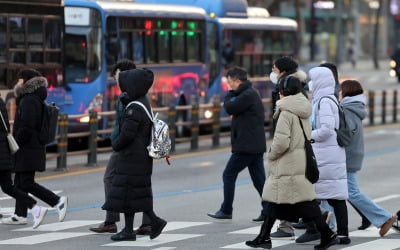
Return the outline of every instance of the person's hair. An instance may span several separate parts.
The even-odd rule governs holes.
[[[38,71],[34,69],[30,68],[24,68],[26,69],[21,69],[17,74],[17,79],[23,79],[24,83],[29,80],[35,77],[38,77],[43,75]]]
[[[112,76],[115,76],[116,72],[118,69],[122,72],[123,71],[134,69],[136,69],[136,65],[135,64],[132,60],[126,59],[122,59],[118,61],[114,66],[111,73],[112,73]]]
[[[359,95],[364,93],[363,89],[360,83],[356,80],[346,80],[342,82],[341,87],[342,96],[343,98],[349,96],[349,97]]]
[[[339,83],[338,72],[336,65],[330,62],[324,62],[319,65],[320,67],[324,67],[329,68],[332,72],[336,82]]]
[[[226,76],[229,77],[231,77],[233,79],[237,79],[241,81],[246,81],[247,79],[247,71],[245,69],[238,67],[232,67],[234,68],[229,69]]]
[[[298,93],[302,92],[303,88],[303,84],[301,82],[297,77],[292,76],[288,75],[290,76],[285,77],[278,86],[279,86],[279,93],[285,96],[294,95],[298,94]]]
[[[298,68],[298,63],[291,57],[287,56],[283,56],[283,57],[277,59],[274,63],[275,67],[279,69],[279,71],[283,71],[287,72],[296,71]]]

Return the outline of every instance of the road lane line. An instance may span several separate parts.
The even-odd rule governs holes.
[[[85,236],[90,235],[96,233],[92,233],[88,232],[86,233],[64,232],[55,232],[51,233],[48,233],[31,236],[23,237],[0,241],[0,245],[32,245],[49,242],[58,240],[62,240],[70,238]]]

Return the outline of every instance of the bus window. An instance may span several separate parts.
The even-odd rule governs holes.
[[[7,30],[6,25],[7,20],[6,17],[4,17],[0,16],[0,63],[3,63],[7,61],[7,56],[6,49],[7,45],[6,40],[6,34]]]
[[[185,32],[181,31],[173,31],[171,32],[172,42],[172,57],[174,62],[183,62],[185,59],[185,47],[186,49],[185,42]]]
[[[159,56],[159,61],[162,62],[169,62],[170,60],[169,55],[170,41],[168,32],[167,32],[163,30],[159,30],[158,33],[158,47],[157,45]]]
[[[134,62],[140,64],[144,63],[144,52],[143,48],[144,40],[142,35],[140,34],[143,32],[134,32],[133,35],[134,56]]]
[[[155,33],[153,31],[149,30],[147,30],[145,34],[145,53],[146,59],[145,63],[156,63],[157,61],[157,50],[154,48],[157,48],[156,41]]]

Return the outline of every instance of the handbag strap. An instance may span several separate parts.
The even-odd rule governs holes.
[[[301,126],[304,137],[304,138],[307,142],[308,139],[305,133],[302,122],[299,116],[298,118],[300,123],[300,127]]]
[[[7,133],[9,133],[8,129],[5,122],[4,118],[0,110],[0,114],[2,121],[2,122]]]

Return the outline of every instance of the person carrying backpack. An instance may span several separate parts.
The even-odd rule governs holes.
[[[43,77],[39,72],[33,69],[23,69],[17,75],[18,81],[14,88],[17,104],[17,108],[13,131],[13,135],[20,148],[15,154],[14,170],[15,172],[14,183],[16,187],[25,193],[29,193],[57,209],[59,221],[63,221],[66,215],[68,198],[65,196],[59,196],[50,190],[35,181],[35,173],[45,171],[46,167],[46,146],[39,141],[39,135],[42,121],[43,103],[47,96],[47,79]],[[23,201],[17,199],[15,206],[15,214],[10,217],[2,219],[2,223],[7,224],[26,224],[27,211],[28,207]]]
[[[320,174],[319,179],[314,185],[317,197],[316,199],[325,200],[334,208],[337,224],[337,229],[339,244],[349,244],[351,241],[349,237],[348,224],[348,215],[346,201],[348,197],[345,149],[338,144],[336,129],[339,128],[339,110],[337,104],[329,98],[324,97],[329,96],[335,100],[334,92],[335,90],[335,80],[331,70],[325,67],[314,67],[309,72],[309,76],[312,82],[312,99],[313,111],[311,116],[312,132],[311,137],[314,142],[312,145],[318,164]]]
[[[366,99],[363,93],[363,89],[360,83],[355,80],[347,80],[341,83],[341,104],[345,109],[349,110],[347,118],[357,122],[358,126],[357,127],[356,135],[351,144],[345,147],[346,155],[347,180],[349,196],[349,201],[376,227],[380,228],[379,234],[382,237],[388,232],[393,223],[397,220],[397,216],[389,213],[374,202],[368,197],[360,192],[357,182],[357,172],[361,170],[364,156],[364,139],[362,121],[367,115],[366,107]]]
[[[113,150],[119,153],[116,160],[115,173],[110,190],[107,195],[106,201],[102,208],[108,211],[112,211],[120,213],[124,213],[125,221],[125,227],[118,233],[111,236],[111,240],[116,241],[132,241],[136,240],[136,234],[133,229],[134,219],[135,213],[142,212],[150,218],[151,231],[150,235],[150,239],[154,239],[160,235],[167,222],[156,215],[153,208],[153,198],[151,182],[151,178],[153,167],[153,158],[149,156],[147,148],[151,139],[151,133],[153,124],[147,115],[144,109],[139,105],[134,104],[127,107],[122,115],[119,130],[119,135],[112,143]],[[125,107],[132,101],[140,101],[150,112],[150,104],[146,96],[154,81],[154,76],[153,72],[147,69],[133,69],[119,73],[119,82],[121,91],[127,93],[121,100]]]

